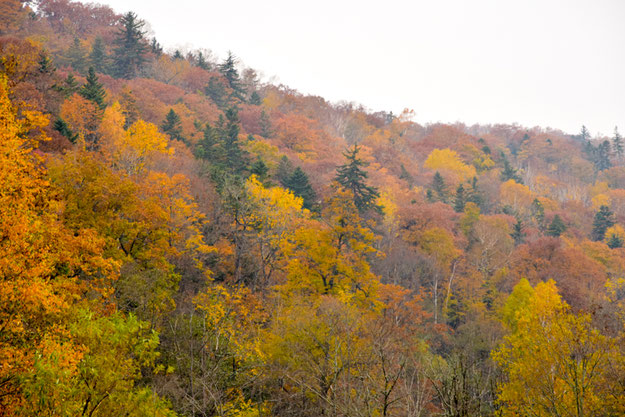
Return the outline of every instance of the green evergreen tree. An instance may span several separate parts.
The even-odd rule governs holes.
[[[73,133],[67,124],[61,117],[57,118],[52,127],[62,135],[68,139],[71,143],[75,143],[78,137],[78,135]]]
[[[88,60],[90,65],[98,72],[102,73],[107,74],[109,70],[109,58],[106,52],[105,46],[103,41],[101,37],[96,37],[93,43],[91,51]]]
[[[106,106],[105,102],[106,93],[101,83],[99,83],[98,78],[93,67],[89,67],[88,73],[85,84],[81,88],[79,92],[80,95],[98,105],[99,108],[103,110]]]
[[[80,90],[80,86],[78,82],[72,73],[69,73],[64,81],[62,86],[56,88],[63,94],[65,98],[69,97]]]
[[[469,190],[465,192],[466,196],[466,202],[471,202],[475,204],[482,209],[484,208],[484,199],[481,192],[477,181],[477,177],[473,177],[471,181]]]
[[[208,62],[206,60],[202,52],[200,51],[199,50],[196,60],[196,66],[207,71],[210,70],[210,66]]]
[[[261,183],[267,185],[267,182],[269,169],[265,163],[259,156],[257,160],[250,168],[250,173],[256,176]]]
[[[39,73],[46,75],[50,75],[56,71],[56,69],[54,65],[46,52],[40,52],[39,56],[38,65],[38,69]]]
[[[513,168],[506,156],[502,153],[501,153],[503,164],[503,169],[501,175],[501,180],[505,182],[511,179],[520,184],[524,183],[518,174],[517,169]]]
[[[206,160],[216,165],[223,165],[225,159],[223,149],[220,143],[217,130],[212,128],[207,122],[203,130],[203,138],[198,142],[195,153],[198,158]]]
[[[556,214],[548,227],[546,234],[549,236],[555,237],[559,237],[561,234],[565,232],[567,228],[560,216]]]
[[[437,171],[436,171],[433,178],[431,186],[431,190],[433,191],[433,199],[443,202],[447,203],[447,187],[443,178],[441,174]]]
[[[173,139],[178,140],[185,142],[186,140],[183,136],[181,119],[177,113],[172,109],[170,109],[161,125],[161,129]]]
[[[262,101],[260,96],[257,91],[253,91],[250,97],[249,103],[253,105],[261,105]]]
[[[356,143],[351,150],[347,149],[343,154],[347,161],[345,164],[338,167],[335,179],[344,189],[352,192],[355,205],[361,213],[373,209],[378,212],[381,212],[381,208],[374,203],[379,196],[377,189],[366,184],[366,180],[368,176],[367,172],[363,168],[367,166],[365,162],[357,157],[360,149]]]
[[[435,202],[435,198],[432,189],[427,189],[426,194],[426,200],[431,203]]]
[[[120,104],[122,108],[122,112],[125,118],[124,129],[126,129],[131,126],[137,121],[138,121],[140,116],[138,107],[136,101],[135,97],[131,90],[124,88],[122,91],[120,98]]]
[[[609,238],[607,244],[609,248],[614,249],[623,247],[624,243],[623,239],[617,235],[616,234],[612,234]]]
[[[513,227],[513,231],[510,235],[513,239],[516,245],[523,243],[524,238],[525,234],[523,230],[523,226],[522,221],[518,218],[517,217],[517,221]]]
[[[225,153],[227,167],[232,170],[238,175],[242,175],[247,170],[249,157],[246,151],[241,148],[239,138],[238,138],[240,130],[240,122],[237,108],[231,107],[225,111],[225,124],[223,121],[222,124],[221,130],[223,141],[223,146]]]
[[[614,131],[614,135],[612,139],[612,148],[614,152],[618,159],[622,158],[625,151],[625,147],[623,139],[618,130],[618,127],[615,127]]]
[[[218,77],[211,77],[207,85],[204,90],[205,95],[211,98],[212,101],[222,110],[227,103],[225,87],[222,82]]]
[[[147,46],[144,37],[145,31],[143,30],[145,22],[139,19],[136,14],[132,12],[127,12],[120,20],[120,27],[115,40],[114,59],[116,75],[122,78],[129,79],[135,77],[141,70],[146,60],[146,52]]]
[[[236,58],[230,50],[227,57],[222,64],[220,64],[218,68],[220,73],[226,78],[230,87],[233,91],[232,95],[238,99],[243,100],[243,93],[244,93],[239,74],[236,68]]]
[[[174,53],[173,55],[173,59],[176,60],[180,60],[184,59],[184,57],[181,52],[181,51],[177,49]]]
[[[157,38],[152,38],[151,42],[150,43],[150,50],[155,56],[159,57],[163,54],[163,49],[159,42],[155,39]]]
[[[594,161],[597,171],[602,171],[608,169],[612,166],[610,158],[611,154],[611,145],[609,141],[605,140],[596,148]]]
[[[411,188],[414,183],[414,179],[411,174],[407,171],[403,163],[400,166],[400,174],[399,178],[406,181]]]
[[[310,183],[307,174],[299,167],[297,167],[288,179],[285,185],[289,189],[297,196],[303,198],[303,207],[312,211],[316,198],[316,194]]]
[[[71,67],[80,74],[84,74],[86,67],[87,62],[86,57],[86,51],[82,46],[79,39],[75,37],[66,54],[68,60]]]
[[[532,204],[532,209],[531,207],[533,217],[536,221],[539,230],[544,231],[544,223],[545,217],[544,208],[541,202],[537,199],[535,199]]]
[[[272,133],[271,122],[269,115],[263,110],[265,109],[261,110],[260,118],[259,122],[261,130],[261,134],[264,138],[268,138],[270,137]]]
[[[456,190],[456,193],[454,199],[454,210],[455,212],[460,213],[464,211],[464,209],[466,201],[465,193],[463,184],[459,184],[459,185]]]
[[[612,212],[608,206],[602,205],[599,210],[595,215],[593,223],[592,236],[591,236],[594,241],[602,241],[604,240],[607,229],[615,224],[614,217]]]
[[[277,168],[275,177],[279,182],[282,186],[287,187],[288,181],[292,174],[294,170],[293,164],[290,161],[286,156],[282,156],[279,163]]]

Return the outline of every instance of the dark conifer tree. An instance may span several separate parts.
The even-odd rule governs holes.
[[[121,26],[114,42],[116,46],[114,53],[115,71],[116,75],[122,78],[129,79],[135,77],[141,70],[146,60],[145,56],[147,47],[144,37],[144,29],[145,22],[139,19],[134,12],[129,12],[121,18],[120,22]]]
[[[552,220],[552,221],[548,227],[546,234],[549,236],[555,237],[559,237],[561,234],[565,232],[567,228],[560,216],[556,214]]]
[[[89,67],[88,73],[85,84],[81,88],[79,92],[83,97],[97,104],[99,108],[103,110],[106,106],[105,102],[106,93],[101,83],[99,83],[98,78],[93,67]]]
[[[539,229],[544,232],[544,223],[545,217],[544,208],[541,202],[537,199],[535,199],[532,204],[532,208],[531,208],[534,219],[535,219]]]
[[[516,245],[523,243],[524,238],[525,234],[523,230],[523,226],[522,222],[518,217],[516,222],[513,227],[513,231],[510,235],[513,239]]]
[[[360,149],[356,144],[351,150],[347,150],[343,154],[347,160],[345,164],[337,168],[337,174],[335,179],[344,189],[352,192],[355,205],[361,213],[373,209],[380,213],[381,208],[374,203],[379,196],[377,189],[366,184],[366,180],[368,176],[367,172],[363,168],[367,166],[365,162],[357,157]]]
[[[267,185],[266,181],[267,181],[269,169],[265,163],[262,158],[258,157],[257,161],[253,163],[250,169],[250,173],[256,176],[261,183]]]
[[[226,79],[230,87],[233,91],[233,96],[243,101],[243,89],[238,71],[236,68],[236,57],[229,51],[227,57],[222,64],[220,64],[218,68],[220,72]]]
[[[101,37],[96,37],[92,46],[91,51],[89,55],[89,62],[92,67],[98,72],[106,74],[109,70],[109,58],[106,52],[105,46],[103,41]]]
[[[607,244],[609,248],[614,249],[623,247],[624,243],[624,240],[616,234],[611,234],[611,235],[608,240]]]
[[[205,95],[211,98],[211,99],[218,107],[222,109],[226,106],[227,102],[226,91],[224,85],[219,77],[211,77],[207,85],[204,90]]]
[[[180,50],[175,50],[174,54],[173,55],[173,59],[177,60],[181,60],[185,58],[184,57],[181,52]]]
[[[159,42],[155,39],[157,38],[152,38],[151,42],[150,43],[150,50],[155,56],[159,57],[163,54],[163,49]]]
[[[48,75],[49,75],[56,71],[56,69],[52,61],[49,57],[47,53],[43,52],[42,51],[39,55],[38,66],[38,70],[41,74]]]
[[[238,175],[242,175],[248,167],[248,153],[241,148],[239,138],[238,138],[240,130],[240,122],[237,109],[233,107],[226,109],[225,116],[225,121],[222,128],[223,147],[225,152],[227,167],[232,170]]]
[[[170,109],[161,125],[161,129],[166,133],[173,139],[179,140],[185,142],[185,138],[183,137],[181,120],[178,114],[172,109]]]
[[[599,210],[595,215],[594,222],[593,220],[592,239],[595,241],[600,241],[604,240],[607,229],[613,226],[615,222],[612,212],[608,206],[602,205]]]
[[[208,62],[206,60],[202,52],[200,51],[199,50],[196,60],[196,66],[207,71],[210,70],[210,66]]]
[[[447,203],[447,187],[443,178],[441,174],[437,171],[436,171],[432,180],[431,189],[433,193],[433,201],[436,200]]]
[[[503,169],[501,175],[501,180],[504,181],[513,180],[520,184],[524,183],[518,174],[517,169],[513,168],[509,161],[505,155],[505,154],[501,153],[502,158],[503,162]]]
[[[612,139],[612,147],[613,151],[617,158],[622,158],[625,151],[625,146],[623,141],[623,137],[619,134],[618,127],[615,127],[614,131],[614,135]]]
[[[605,140],[596,148],[594,161],[597,171],[602,171],[608,169],[612,166],[610,158],[611,152],[611,146],[609,141]]]
[[[73,133],[67,124],[63,119],[59,117],[53,124],[53,128],[57,131],[62,135],[68,139],[71,143],[75,143],[78,137],[78,135]]]
[[[286,186],[289,189],[297,196],[303,198],[303,207],[310,210],[312,209],[316,198],[316,194],[312,187],[306,174],[300,167],[297,167],[290,176],[287,181]]]
[[[465,192],[463,184],[459,184],[457,188],[456,193],[454,199],[454,211],[458,213],[460,213],[464,211],[466,200]]]
[[[265,111],[265,109],[261,110],[260,119],[259,121],[261,129],[261,136],[268,138],[270,137],[272,133],[271,128],[271,122],[269,116]]]
[[[282,186],[287,187],[288,181],[292,174],[294,170],[293,164],[290,161],[286,156],[282,156],[279,163],[277,168],[275,177],[279,182]]]
[[[66,55],[69,61],[70,66],[76,71],[81,74],[84,74],[86,67],[86,51],[82,46],[79,39],[76,36],[73,41],[68,50]]]
[[[253,91],[250,97],[249,103],[253,105],[259,105],[262,103],[260,95],[255,91]]]
[[[466,197],[466,202],[471,202],[477,205],[478,207],[483,208],[484,203],[484,199],[481,192],[477,181],[477,177],[473,177],[470,183],[470,187],[468,191],[465,191]]]
[[[69,73],[63,83],[58,89],[66,98],[70,96],[79,91],[81,87],[76,79],[72,73]]]

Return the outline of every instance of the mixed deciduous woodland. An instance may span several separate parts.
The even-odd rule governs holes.
[[[279,85],[265,84],[233,54],[219,60],[208,50],[165,51],[136,13],[116,14],[110,7],[63,0],[1,0],[0,5],[0,416],[333,416],[564,416],[625,416],[625,148],[618,128],[611,137],[592,137],[584,126],[578,134],[512,125],[420,125],[411,121],[411,113],[373,112],[352,103],[334,103]]]

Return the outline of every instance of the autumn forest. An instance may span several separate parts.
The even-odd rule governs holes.
[[[382,417],[542,416],[625,416],[625,141],[616,127],[609,137],[593,137],[581,119],[579,132],[508,125],[416,124],[411,113],[374,112],[351,102],[335,103],[264,81],[233,53],[219,58],[209,50],[165,50],[140,16],[131,11],[120,15],[108,7],[67,0],[0,0],[0,416]]]

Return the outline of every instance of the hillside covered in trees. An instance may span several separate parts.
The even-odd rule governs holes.
[[[255,69],[247,68],[232,54],[219,60],[208,50],[164,51],[157,40],[146,35],[146,23],[132,11],[120,16],[108,7],[65,0],[0,0],[0,416],[311,416],[355,417],[392,416],[625,416],[625,147],[617,128],[612,137],[593,138],[584,126],[577,134],[513,125],[418,125],[410,113],[373,112],[352,103],[333,103],[283,86],[261,83]]]

